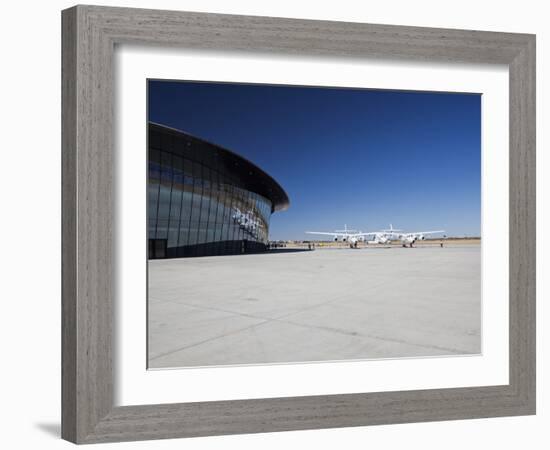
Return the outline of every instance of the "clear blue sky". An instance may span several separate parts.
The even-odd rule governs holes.
[[[481,95],[466,94],[354,89],[160,81],[149,81],[149,120],[182,130],[227,148],[249,159],[274,177],[288,193],[291,203],[289,210],[271,215],[270,239],[303,239],[305,230],[330,231],[347,227],[366,231],[387,228],[389,223],[407,231],[445,229],[449,236],[480,235],[481,191]]]

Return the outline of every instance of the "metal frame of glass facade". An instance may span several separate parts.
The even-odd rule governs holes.
[[[228,150],[183,132],[149,122],[148,135],[148,191],[147,210],[148,220],[149,258],[166,258],[219,255],[260,252],[267,249],[270,215],[275,211],[287,209],[289,203],[288,196],[276,181],[251,162]]]

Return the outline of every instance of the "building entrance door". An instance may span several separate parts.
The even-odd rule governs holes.
[[[149,239],[148,244],[148,251],[149,259],[161,259],[167,257],[167,239]]]

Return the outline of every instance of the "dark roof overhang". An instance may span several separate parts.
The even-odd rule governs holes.
[[[263,196],[271,201],[273,211],[282,211],[289,207],[289,199],[287,194],[277,181],[263,170],[247,159],[228,149],[182,131],[151,122],[149,122],[149,145],[154,147],[163,149],[197,161],[210,167],[215,167],[231,175],[235,183],[245,189]]]

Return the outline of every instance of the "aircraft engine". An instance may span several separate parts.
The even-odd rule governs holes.
[[[425,240],[425,236],[424,235],[420,235],[416,237],[416,239],[421,240]]]
[[[334,240],[336,243],[338,241],[338,237],[335,237]]]
[[[346,236],[345,238],[344,236],[342,239],[343,242],[346,242],[347,240]]]

